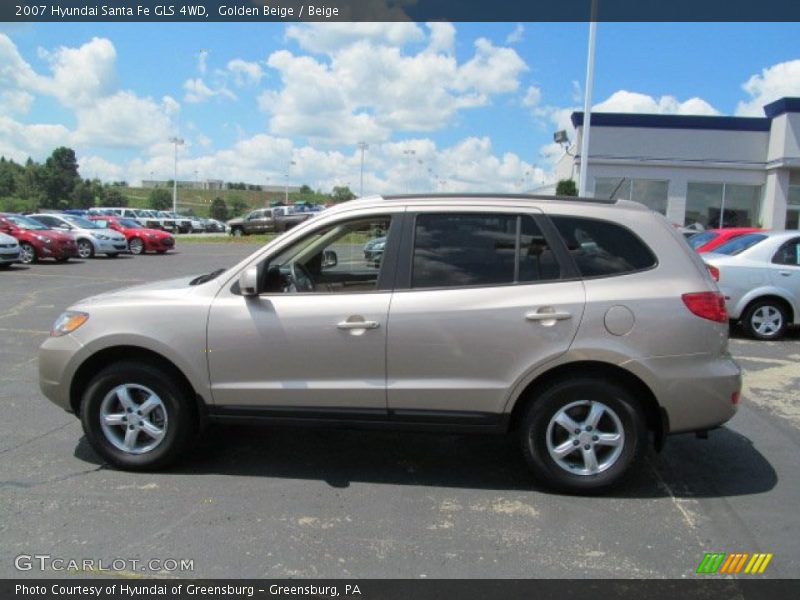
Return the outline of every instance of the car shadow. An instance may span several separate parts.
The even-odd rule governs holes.
[[[213,425],[205,431],[188,455],[167,471],[184,474],[220,474],[238,476],[320,480],[335,488],[345,488],[354,482],[422,486],[551,492],[534,480],[523,459],[516,436],[445,435],[308,428],[286,428]],[[725,427],[711,433],[709,440],[698,440],[689,435],[672,436],[661,455],[651,451],[639,469],[621,485],[605,496],[625,498],[694,497],[721,497],[764,493],[775,487],[778,480],[775,470],[747,438]],[[75,456],[87,462],[103,464],[84,439],[76,447]]]

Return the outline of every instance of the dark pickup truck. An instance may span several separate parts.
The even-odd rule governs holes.
[[[280,233],[288,230],[316,214],[309,212],[290,212],[290,208],[283,206],[278,207],[258,209],[251,212],[245,216],[227,221],[231,235],[237,236],[260,233]]]

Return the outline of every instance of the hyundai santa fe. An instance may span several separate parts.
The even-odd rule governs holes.
[[[606,490],[634,469],[652,440],[659,450],[668,434],[707,431],[728,421],[737,410],[742,373],[728,352],[728,319],[722,295],[698,256],[663,217],[634,202],[563,199],[508,195],[378,196],[346,203],[320,214],[279,237],[230,269],[130,288],[81,300],[59,317],[40,351],[40,387],[49,400],[80,417],[87,439],[102,458],[119,468],[137,470],[162,468],[186,451],[205,422],[312,424],[465,433],[510,433],[517,436],[535,478],[559,490],[588,493]],[[385,246],[379,263],[364,258],[365,243],[384,236]]]

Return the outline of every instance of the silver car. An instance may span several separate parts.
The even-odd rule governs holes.
[[[740,322],[745,332],[751,337],[761,340],[773,340],[781,338],[785,333],[788,326],[800,324],[800,231],[774,231],[753,233],[735,238],[703,256],[726,299],[726,305],[731,319]]]
[[[74,215],[62,214],[42,213],[29,216],[53,229],[68,231],[75,237],[80,258],[85,259],[93,257],[97,254],[104,254],[113,258],[128,250],[126,238],[119,232],[101,227],[94,222]]]
[[[80,416],[89,443],[109,463],[128,470],[161,468],[185,451],[204,421],[323,425],[517,435],[536,478],[560,490],[591,493],[613,486],[643,458],[651,432],[659,449],[667,434],[708,430],[720,426],[736,413],[741,385],[740,369],[727,352],[728,320],[722,296],[701,260],[663,217],[631,201],[558,200],[531,196],[448,195],[362,199],[341,204],[287,232],[228,270],[133,287],[82,300],[60,316],[40,351],[40,387],[56,405]],[[386,235],[385,249],[378,268],[363,261],[364,243]]]
[[[5,268],[19,261],[20,251],[20,247],[17,239],[4,233],[0,233],[0,268]]]

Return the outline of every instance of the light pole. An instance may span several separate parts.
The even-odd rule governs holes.
[[[364,164],[364,160],[365,150],[370,146],[365,142],[361,141],[356,144],[360,150],[360,184],[359,197],[363,197],[363,180]]]
[[[408,160],[408,164],[409,176],[406,183],[406,193],[409,193],[410,189],[411,166],[413,157],[416,153],[414,149],[406,149],[402,151]]]
[[[287,165],[285,181],[285,204],[288,205],[288,184],[289,172],[291,165],[295,165],[297,163],[293,160],[290,160]]]
[[[174,144],[174,167],[173,190],[173,213],[177,213],[177,168],[178,146],[184,144],[184,141],[181,137],[174,136],[169,138],[169,142]]]

